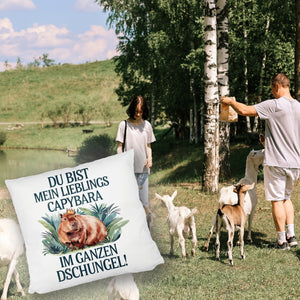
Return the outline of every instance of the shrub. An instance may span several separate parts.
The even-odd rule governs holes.
[[[92,136],[85,139],[82,145],[79,149],[75,159],[77,163],[83,163],[106,157],[112,155],[114,152],[115,143],[113,138],[112,138],[106,134],[103,135],[95,136]]]
[[[5,142],[7,137],[6,132],[2,131],[0,131],[0,145],[3,145]]]

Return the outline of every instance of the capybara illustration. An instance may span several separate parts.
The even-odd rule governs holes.
[[[61,219],[58,231],[58,235],[61,242],[69,247],[73,250],[77,248],[82,249],[86,246],[92,246],[97,244],[103,241],[107,235],[107,228],[101,220],[96,217],[88,215],[81,215],[75,214],[75,211],[68,208],[66,214],[61,214]]]

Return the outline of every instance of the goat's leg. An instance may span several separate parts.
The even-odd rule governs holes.
[[[196,251],[195,249],[197,245],[196,227],[195,221],[193,220],[192,219],[192,223],[190,227],[191,227],[192,237],[192,246],[191,255],[194,256],[195,256],[195,251]]]
[[[234,228],[228,228],[228,239],[227,243],[228,249],[228,256],[230,264],[233,266],[233,259],[232,255],[233,245],[234,232]]]
[[[8,267],[8,269],[5,282],[4,285],[3,291],[2,293],[1,300],[7,299],[7,295],[8,289],[11,279],[13,273],[15,269],[17,262],[18,261],[14,258],[13,258],[10,263]]]
[[[204,250],[207,251],[208,251],[209,247],[209,243],[215,227],[216,225],[216,215],[215,215],[212,222],[212,226],[209,232],[206,243],[204,245]]]
[[[220,233],[222,222],[222,221],[218,215],[216,215],[216,224],[215,228],[216,232],[216,240],[215,244],[216,252],[216,259],[219,260],[220,260],[220,238],[219,240]]]
[[[244,251],[244,225],[245,224],[241,225],[240,230],[240,251],[242,259],[245,259],[246,257]]]
[[[251,212],[248,218],[248,230],[247,241],[250,243],[252,243],[252,233],[251,235],[252,228],[252,224],[254,215],[255,207],[253,207]]]
[[[25,293],[21,285],[19,278],[19,274],[16,268],[15,267],[14,274],[15,279],[17,286],[17,291],[20,292],[22,296],[25,296]]]
[[[176,230],[178,234],[179,243],[181,248],[182,255],[182,259],[183,257],[185,260],[186,256],[185,243],[185,239],[183,235],[184,228],[184,224],[183,226],[179,225],[178,225],[176,229]]]
[[[170,234],[170,255],[173,256],[174,254],[174,236]]]

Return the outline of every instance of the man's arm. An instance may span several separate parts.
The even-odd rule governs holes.
[[[254,106],[253,105],[249,106],[239,102],[233,100],[232,97],[222,97],[221,99],[221,103],[226,105],[230,105],[239,115],[246,116],[258,116],[258,114]]]

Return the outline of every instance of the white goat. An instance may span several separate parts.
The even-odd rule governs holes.
[[[259,166],[263,163],[264,157],[264,150],[252,150],[248,155],[246,160],[245,177],[241,179],[238,183],[249,184],[253,184],[251,183],[257,184],[257,175]],[[251,234],[252,228],[252,223],[254,215],[256,204],[257,206],[257,197],[256,188],[253,188],[246,193],[245,197],[244,206],[244,210],[247,217],[248,215],[248,230],[247,241],[252,243],[252,238]],[[221,208],[225,204],[229,204],[233,205],[237,203],[238,199],[237,195],[234,191],[234,186],[232,185],[228,187],[224,187],[220,190],[219,205]]]
[[[192,246],[191,255],[194,256],[195,254],[195,249],[197,244],[196,229],[195,221],[194,216],[197,212],[197,208],[193,208],[191,211],[189,208],[183,206],[177,207],[172,203],[177,194],[177,189],[171,196],[167,195],[161,196],[159,194],[155,194],[156,198],[160,199],[164,203],[168,210],[168,220],[170,237],[171,241],[171,245],[170,254],[173,255],[174,253],[174,237],[177,236],[179,240],[180,248],[181,246],[182,257],[186,258],[185,242],[185,238],[189,237],[190,230],[192,234]]]
[[[228,232],[228,239],[227,243],[228,247],[228,257],[231,265],[233,265],[232,251],[233,247],[234,230],[237,228],[240,230],[239,235],[240,250],[242,259],[245,259],[244,246],[244,228],[246,220],[246,215],[243,208],[245,196],[245,193],[249,190],[253,189],[254,183],[251,185],[238,184],[234,190],[238,196],[238,203],[234,205],[225,204],[220,208],[218,210],[214,218],[215,222],[214,226],[216,229],[216,257],[218,261],[220,258],[220,242],[219,237],[221,228],[225,227]],[[213,231],[210,231],[208,239],[204,247],[208,249],[209,241]]]
[[[132,274],[124,274],[126,275],[122,275],[114,277],[109,283],[107,288],[108,300],[139,300],[139,290],[135,282]]]
[[[14,220],[10,219],[0,219],[0,243],[1,247],[0,252],[0,266],[8,266],[8,269],[1,299],[7,299],[7,294],[12,275],[14,272],[15,280],[17,285],[17,289],[24,297],[25,294],[19,280],[19,274],[16,267],[18,261],[18,257],[24,252],[24,245],[23,238],[21,234],[20,229],[18,225]]]

